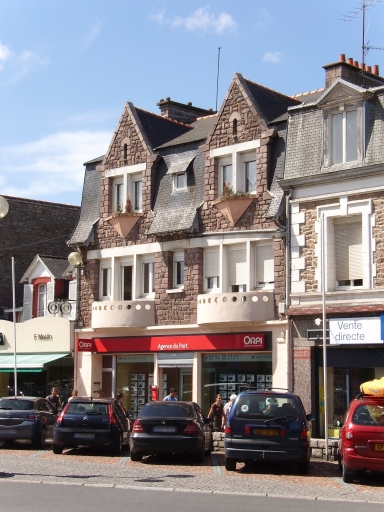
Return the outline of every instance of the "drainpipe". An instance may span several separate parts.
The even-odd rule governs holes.
[[[291,235],[290,226],[291,222],[290,207],[290,200],[292,196],[292,190],[290,187],[289,193],[286,197],[286,229],[285,233],[286,239],[286,295],[285,299],[286,307],[290,306],[291,280]],[[292,321],[288,317],[287,334],[287,380],[288,388],[293,389],[292,374],[291,370],[292,364],[293,355],[292,344]]]

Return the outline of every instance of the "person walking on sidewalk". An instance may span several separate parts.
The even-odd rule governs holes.
[[[170,394],[166,396],[163,400],[164,401],[177,401],[176,394],[177,396],[177,389],[175,388],[170,388]]]
[[[212,404],[210,410],[208,414],[208,418],[213,418],[213,430],[217,432],[222,432],[225,421],[225,417],[224,406],[222,402],[222,398],[219,393],[216,397],[216,401]]]

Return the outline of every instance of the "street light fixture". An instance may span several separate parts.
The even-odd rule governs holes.
[[[6,216],[9,210],[9,204],[7,200],[2,196],[0,196],[0,218],[2,218]]]
[[[76,268],[81,271],[81,275],[84,275],[85,271],[83,260],[82,256],[80,252],[73,252],[69,254],[68,258],[68,262]]]

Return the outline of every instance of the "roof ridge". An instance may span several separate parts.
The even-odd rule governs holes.
[[[37,256],[39,256],[41,258],[59,259],[67,259],[67,257],[63,256],[57,256],[49,255],[37,254]]]
[[[33,199],[25,198],[3,194],[3,197],[14,200],[21,201],[26,201],[36,203],[40,203],[48,205],[61,206],[74,208],[78,209],[82,208],[80,206],[64,203],[60,203],[56,202]]]
[[[288,99],[294,99],[292,97],[270,88],[258,83],[251,80],[243,77],[243,80],[257,86],[269,91],[273,92],[273,93]]]
[[[193,127],[184,123],[174,120],[170,118],[165,117],[135,106],[134,108],[138,111],[145,113],[163,120],[177,125],[192,129]]]
[[[196,118],[196,121],[204,119],[216,117],[218,115],[217,111],[216,113],[205,116],[203,116]]]

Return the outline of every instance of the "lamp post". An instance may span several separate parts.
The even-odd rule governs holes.
[[[82,256],[80,252],[71,252],[68,257],[68,262],[76,268],[77,289],[76,300],[76,312],[75,329],[77,326],[79,317],[79,313],[80,307],[79,308],[80,285],[80,277],[84,270],[84,265]],[[77,389],[77,370],[78,366],[77,361],[77,354],[76,347],[75,345],[74,358],[74,389]],[[75,335],[75,343],[76,341],[76,333]]]
[[[326,306],[325,285],[326,281],[325,276],[325,240],[324,211],[321,214],[321,276],[322,298],[322,311],[323,333],[323,367],[324,407],[325,436],[325,451],[326,461],[329,461],[328,444],[328,390],[327,367],[327,357],[326,334]]]

